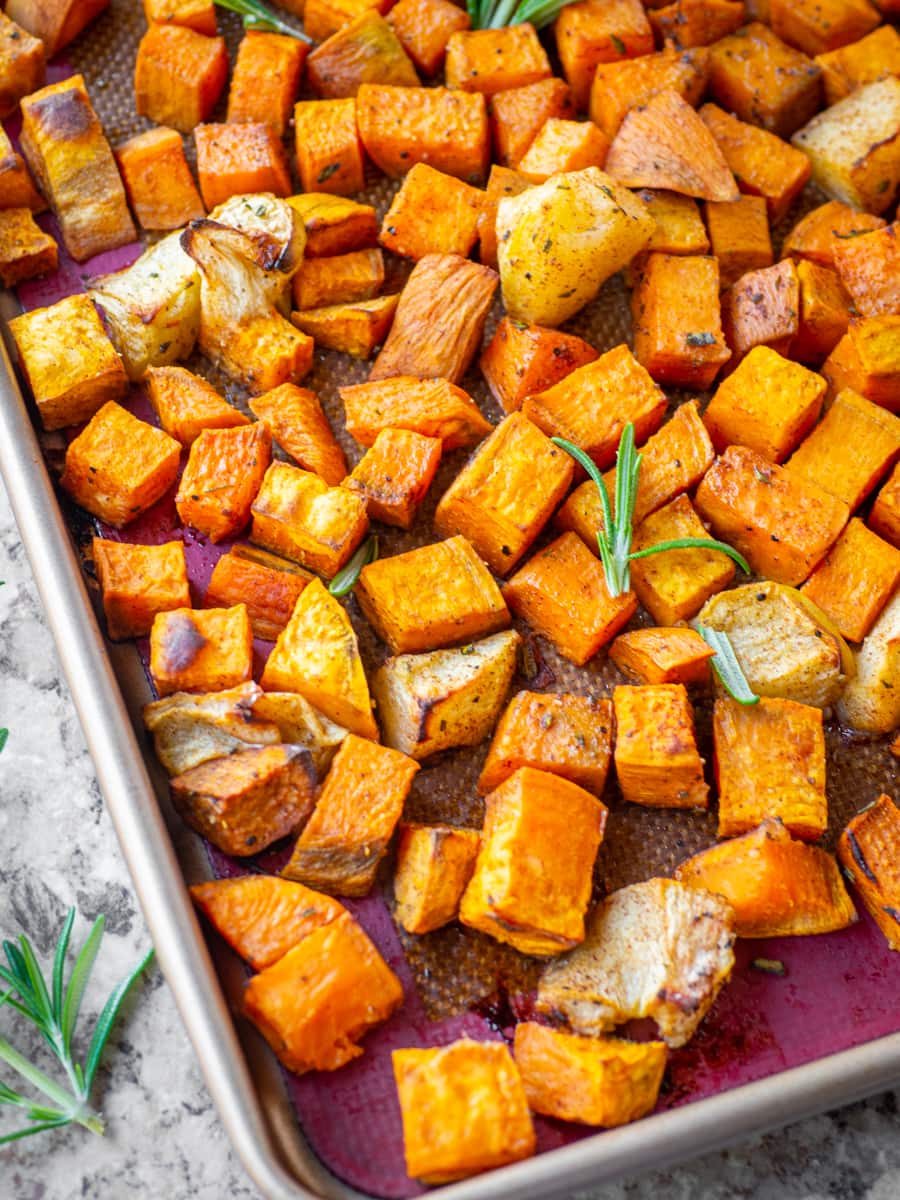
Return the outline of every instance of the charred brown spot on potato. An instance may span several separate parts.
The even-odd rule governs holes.
[[[94,117],[86,96],[73,89],[49,95],[32,103],[32,113],[42,126],[46,138],[55,141],[75,141],[87,135],[93,127]]]
[[[164,667],[167,672],[174,673],[186,670],[192,665],[203,648],[209,643],[188,615],[179,613],[170,617],[167,626],[167,638],[162,654]]]

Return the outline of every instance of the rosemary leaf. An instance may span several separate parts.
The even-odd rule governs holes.
[[[355,587],[362,569],[367,565],[377,559],[379,551],[379,543],[377,535],[372,535],[362,543],[344,568],[335,575],[328,586],[328,590],[334,597],[342,597],[350,592]]]
[[[698,548],[718,551],[726,554],[738,565],[745,574],[750,574],[750,567],[745,558],[731,546],[721,541],[715,539],[686,537],[664,541],[642,550],[629,553],[629,559],[634,560],[665,551],[688,548]]]
[[[259,0],[214,0],[218,6],[242,16],[245,29],[252,31],[278,32],[312,44],[312,39],[286,22]]]
[[[784,963],[780,960],[764,958],[755,958],[750,964],[753,969],[772,975],[782,977],[787,976],[787,970]]]
[[[711,665],[728,694],[737,702],[747,706],[757,704],[760,698],[751,688],[738,661],[727,633],[704,626],[698,622],[696,627],[701,636],[716,653],[711,660]]]

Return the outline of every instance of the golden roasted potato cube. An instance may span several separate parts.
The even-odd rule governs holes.
[[[422,934],[435,930],[455,919],[461,896],[471,877],[480,841],[479,831],[442,825],[401,824],[398,844],[394,881],[395,919],[409,933]]]
[[[318,778],[325,776],[337,750],[347,735],[348,731],[325,716],[302,696],[296,693],[267,692],[259,694],[253,701],[253,717],[261,722],[273,724],[277,729],[282,742],[303,746],[310,751]]]
[[[697,749],[693,711],[684,684],[617,686],[613,693],[616,727],[615,765],[620,788],[625,801],[652,807],[681,808],[706,808],[708,804],[708,788],[703,775],[704,762]]]
[[[367,564],[361,571],[356,593],[357,599],[367,620],[395,654],[432,650],[481,637],[506,627],[511,623],[508,611],[497,584],[466,538],[457,536]]]
[[[368,519],[365,499],[344,487],[331,487],[319,476],[281,462],[273,462],[267,471],[252,506],[251,541],[331,578],[345,565],[368,531]]]
[[[407,1174],[429,1184],[447,1183],[529,1157],[535,1152],[536,1139],[522,1082],[506,1044],[461,1039],[449,1045],[431,1049],[403,1049],[393,1051],[392,1058],[402,1117]]]
[[[181,367],[167,366],[148,369],[145,378],[147,395],[162,429],[186,447],[190,447],[203,430],[232,428],[249,424],[249,419],[239,410],[230,404],[204,379]]]
[[[568,694],[522,692],[513,697],[498,723],[478,781],[478,791],[483,794],[494,790],[520,767],[527,766],[558,775],[597,795],[601,794],[605,785],[611,754],[612,732],[612,708],[611,701]]]
[[[345,610],[318,579],[314,579],[299,596],[289,623],[279,637],[267,661],[261,681],[262,687],[268,691],[299,693],[331,721],[361,736],[378,740],[378,730],[373,716],[368,686],[355,633]]]
[[[203,763],[172,779],[170,785],[173,803],[188,824],[225,853],[238,857],[253,855],[302,826],[312,811],[315,801],[315,774],[308,751],[301,747],[274,745],[250,747]]]
[[[93,537],[92,556],[100,587],[110,640],[120,640],[148,634],[157,613],[191,606],[191,599],[186,567],[183,542],[178,540],[156,545],[139,545]]]
[[[91,419],[85,428],[69,445],[66,452],[65,467],[60,483],[82,507],[109,524],[118,527],[124,526],[145,511],[165,493],[174,481],[179,468],[181,447],[173,438],[149,424],[138,419],[114,401],[108,401]]]
[[[520,637],[515,631],[505,631],[457,649],[443,649],[424,654],[408,654],[388,659],[373,677],[372,690],[377,702],[385,742],[419,761],[442,750],[458,746],[477,745],[488,736],[504,703],[515,670]]]
[[[631,1042],[623,1039],[583,1037],[532,1022],[521,1022],[515,1028],[514,1055],[531,1110],[556,1119],[603,1127],[619,1126],[647,1115],[656,1105],[666,1064],[667,1050],[664,1042]]]
[[[889,796],[883,794],[854,817],[840,836],[838,847],[838,858],[860,895],[866,908],[886,938],[891,950],[900,951],[900,889],[896,867],[900,854],[900,812]]]
[[[5,287],[10,288],[22,281],[44,275],[56,270],[58,261],[57,243],[35,223],[30,207],[17,208],[0,208],[0,279]]]
[[[879,614],[900,584],[900,552],[875,534],[858,518],[853,518],[820,566],[803,586],[803,594],[815,603],[835,624],[843,636],[854,642],[861,642],[870,630]]]
[[[245,604],[239,604],[231,608],[195,610],[184,608],[156,614],[150,636],[150,672],[158,694],[162,697],[178,691],[193,692],[217,691],[234,687],[252,678],[252,632]]]
[[[719,837],[727,837],[748,832],[768,817],[778,817],[792,834],[804,840],[815,841],[824,833],[828,823],[828,802],[825,789],[826,767],[822,709],[785,699],[764,697],[750,707],[726,697],[715,701],[713,725],[715,768],[719,792]]]
[[[251,506],[260,489],[271,460],[272,437],[267,424],[257,422],[250,425],[214,430],[204,430],[193,443],[179,485],[175,500],[177,510],[182,522],[207,535],[213,543],[238,535],[250,519]]]
[[[707,684],[711,678],[709,660],[716,653],[695,630],[678,627],[645,627],[619,634],[609,649],[610,660],[629,678],[643,684],[679,683],[684,684]]]
[[[584,918],[591,895],[593,864],[603,836],[608,810],[599,800],[567,779],[526,766],[518,769],[485,799],[486,814],[481,844],[473,875],[460,902],[460,922],[479,930],[530,955],[551,956],[569,949],[584,940]]]
[[[336,895],[363,896],[372,889],[379,864],[386,853],[419,765],[405,754],[349,732],[338,749],[316,802],[315,810],[300,835],[281,875]]]
[[[573,461],[521,413],[512,413],[505,418],[456,477],[439,502],[434,517],[435,529],[446,537],[463,533],[495,573],[505,576],[517,564],[558,506],[572,481],[574,470]]]
[[[32,392],[44,429],[53,430],[89,420],[107,401],[119,399],[127,390],[127,379],[123,364],[104,329],[96,309],[87,295],[79,294],[64,299],[51,306],[30,311],[10,320],[9,327],[17,346],[20,366]]]
[[[882,611],[856,655],[856,675],[848,683],[838,702],[837,710],[840,721],[850,728],[875,733],[891,733],[900,725],[900,592],[898,592]]]
[[[209,760],[221,757],[251,745],[265,745],[292,740],[281,736],[278,725],[254,712],[253,705],[263,693],[258,685],[249,681],[226,690],[196,695],[178,692],[145,706],[143,712],[144,725],[153,736],[156,756],[170,776],[179,775]]]

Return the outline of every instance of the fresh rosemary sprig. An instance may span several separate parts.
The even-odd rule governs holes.
[[[467,0],[467,9],[472,29],[495,29],[530,22],[535,28],[540,29],[551,23],[571,0]]]
[[[744,674],[727,633],[707,627],[698,622],[696,626],[698,633],[716,653],[711,660],[712,667],[728,694],[739,703],[746,706],[758,704],[760,698],[752,689]]]
[[[342,597],[349,593],[355,587],[362,569],[367,565],[378,558],[379,550],[379,540],[377,535],[372,535],[362,543],[344,568],[335,575],[328,586],[328,590],[334,597]]]
[[[0,979],[9,989],[0,996],[0,1008],[6,1004],[35,1025],[50,1049],[65,1070],[69,1087],[62,1086],[25,1057],[0,1036],[0,1059],[51,1103],[45,1103],[23,1094],[0,1081],[0,1102],[23,1110],[33,1123],[0,1137],[0,1146],[44,1131],[75,1123],[97,1134],[104,1134],[103,1117],[90,1106],[90,1094],[99,1063],[126,995],[153,957],[152,949],[110,995],[98,1019],[83,1064],[74,1057],[73,1044],[80,1007],[104,932],[104,916],[98,917],[75,961],[67,984],[64,974],[75,910],[71,909],[66,917],[55,949],[51,980],[48,986],[28,937],[22,933],[16,943],[4,939],[3,946],[8,965],[0,965]]]
[[[260,0],[214,0],[219,6],[242,16],[244,28],[249,31],[277,32],[312,44],[312,39],[282,20]]]
[[[633,516],[637,496],[642,456],[635,451],[634,424],[629,422],[624,428],[616,456],[615,512],[613,512],[605,480],[593,460],[581,449],[567,440],[555,437],[551,440],[573,457],[583,468],[598,488],[603,512],[603,529],[597,531],[598,546],[609,593],[614,598],[625,594],[630,588],[630,563],[634,560],[671,550],[693,548],[721,551],[733,559],[745,574],[751,573],[748,563],[732,546],[714,539],[689,537],[667,540],[638,551],[631,551],[633,532]]]

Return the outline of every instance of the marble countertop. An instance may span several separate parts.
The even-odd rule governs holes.
[[[24,929],[44,955],[52,946],[66,909],[75,904],[81,915],[75,934],[82,936],[96,913],[107,913],[107,933],[83,1011],[94,1018],[110,989],[139,958],[150,942],[98,786],[5,494],[0,488],[0,725],[11,730],[0,760],[0,936]],[[167,987],[155,968],[140,986],[120,1022],[98,1076],[97,1099],[108,1121],[107,1135],[101,1139],[79,1129],[45,1133],[0,1149],[0,1197],[4,1200],[157,1200],[253,1200],[259,1195],[232,1152],[217,1117]],[[900,1199],[900,1091],[882,1095],[667,1171],[656,1172],[584,1193],[583,1200],[880,1200]],[[38,1048],[15,1013],[0,1013],[0,1031],[32,1056]],[[0,1133],[12,1128],[4,1111]]]

